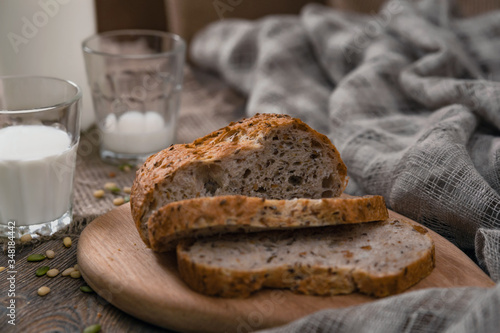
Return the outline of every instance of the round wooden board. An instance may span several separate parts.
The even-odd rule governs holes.
[[[325,297],[297,295],[285,290],[263,290],[246,299],[225,299],[204,296],[193,291],[179,279],[174,253],[158,254],[147,248],[140,238],[131,216],[129,203],[115,209],[93,221],[82,233],[78,245],[77,257],[82,274],[86,281],[98,294],[117,307],[133,316],[162,327],[185,332],[243,332],[281,325],[322,309],[352,306],[376,300],[370,297],[359,294]],[[467,286],[490,287],[496,284],[462,252],[442,237],[431,231],[436,247],[436,267],[431,274],[408,291],[434,287],[454,287]],[[397,213],[390,212],[391,216],[406,219]]]

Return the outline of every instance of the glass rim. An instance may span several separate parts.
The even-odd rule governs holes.
[[[148,59],[160,57],[168,55],[174,55],[182,52],[186,49],[186,44],[183,38],[176,34],[159,30],[137,29],[122,29],[120,30],[114,30],[95,34],[83,40],[82,47],[83,52],[89,54],[128,59]],[[88,45],[91,41],[98,39],[110,37],[114,37],[117,36],[145,36],[166,37],[175,41],[178,44],[172,48],[172,50],[157,53],[145,54],[129,54],[113,53],[95,50]]]
[[[49,81],[55,81],[66,84],[75,88],[75,93],[72,97],[64,99],[62,102],[52,105],[44,106],[33,108],[18,110],[12,110],[0,109],[0,115],[15,114],[24,114],[42,112],[56,109],[64,107],[73,104],[82,98],[82,90],[77,84],[72,81],[55,77],[46,76],[30,75],[11,75],[7,76],[0,76],[0,82],[6,80],[29,79],[39,79]]]

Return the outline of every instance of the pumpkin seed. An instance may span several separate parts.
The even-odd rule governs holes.
[[[96,324],[89,326],[84,329],[83,332],[84,333],[96,333],[100,332],[101,328],[101,325],[99,324]]]
[[[95,292],[88,286],[81,286],[80,289],[81,291],[86,293],[90,293]]]
[[[33,254],[29,256],[28,255],[27,260],[29,262],[34,262],[43,261],[46,257],[42,254]]]
[[[50,267],[48,266],[43,266],[39,268],[36,271],[36,276],[40,277],[41,276],[45,275],[50,269]]]
[[[120,193],[121,191],[122,190],[118,187],[112,187],[108,189],[110,190],[109,191],[113,193],[114,194]]]
[[[133,167],[133,165],[126,163],[125,163],[121,165],[120,164],[119,168],[121,171],[130,172]]]

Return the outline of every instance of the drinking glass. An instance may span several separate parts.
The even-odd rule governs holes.
[[[80,103],[82,94],[79,87],[72,82],[55,78],[31,76],[0,77],[0,237],[17,238],[28,233],[35,237],[42,235],[49,235],[69,225],[72,220],[72,203],[73,181],[80,128]]]
[[[121,30],[102,33],[90,37],[84,41],[82,45],[86,66],[88,81],[92,95],[97,124],[101,134],[100,155],[104,161],[116,164],[126,163],[142,163],[148,156],[167,147],[175,142],[177,116],[179,110],[183,76],[185,51],[185,42],[178,36],[167,32],[144,30]]]

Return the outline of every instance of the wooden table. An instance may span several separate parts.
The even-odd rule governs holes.
[[[16,281],[15,286],[16,326],[8,325],[7,308],[11,298],[7,294],[9,284],[7,270],[0,272],[0,332],[4,333],[15,332],[32,333],[45,332],[81,332],[85,327],[98,323],[102,325],[102,332],[165,332],[165,330],[136,319],[116,308],[94,293],[90,294],[80,291],[80,286],[86,285],[84,279],[74,279],[60,275],[53,278],[35,276],[35,272],[38,267],[46,265],[61,271],[76,264],[76,251],[78,244],[78,235],[72,237],[73,244],[69,249],[64,247],[61,239],[50,240],[38,246],[27,246],[16,251]],[[225,126],[228,122],[242,118],[244,110],[245,99],[215,77],[202,73],[186,69],[186,73],[178,130],[178,142],[189,142],[198,137]],[[34,253],[43,253],[50,249],[56,253],[55,258],[41,262],[27,262],[27,256]],[[42,286],[48,286],[52,291],[44,297],[37,296],[37,289]],[[0,267],[7,266],[7,257],[3,252],[0,256]],[[109,210],[116,208],[109,202]]]

